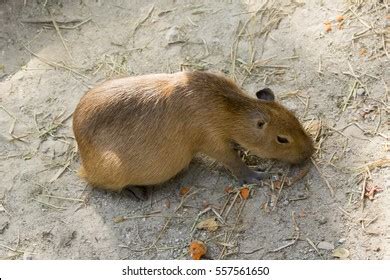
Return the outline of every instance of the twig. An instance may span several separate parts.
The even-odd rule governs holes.
[[[244,31],[247,27],[248,25],[259,13],[264,11],[264,7],[266,6],[268,1],[265,1],[262,6],[258,9],[256,11],[250,18],[246,20],[241,29],[239,30],[239,25],[241,24],[238,24],[237,29],[239,31],[236,37],[231,48],[231,64],[232,62],[231,68],[231,72],[234,80],[237,81],[237,78],[235,74],[236,62],[237,58],[237,53],[240,40],[241,37]]]
[[[382,76],[382,79],[385,89],[384,103],[386,104],[388,100],[389,87],[387,85],[384,78]]]
[[[313,248],[321,258],[322,256],[322,255],[318,249],[315,245],[313,241],[311,239],[307,238],[306,239],[306,240]]]
[[[321,178],[323,179],[329,190],[332,198],[333,196],[334,198],[334,191],[332,187],[328,181],[323,175],[318,166],[313,158],[311,158],[311,160],[313,164],[318,172]]]
[[[149,10],[145,17],[137,21],[137,23],[136,23],[132,33],[131,37],[134,37],[135,34],[139,28],[151,15],[154,10],[155,5],[153,4]]]
[[[66,200],[80,202],[85,202],[85,199],[72,198],[68,198],[59,196],[47,195],[42,195],[49,198],[53,198],[61,200]]]
[[[285,65],[262,65],[256,64],[256,63],[255,61],[255,65],[256,67],[271,68],[281,68],[286,69],[291,68],[291,66]]]
[[[91,17],[88,18],[81,22],[73,26],[57,26],[61,29],[68,29],[70,30],[75,29],[85,24],[85,23],[89,23],[87,22],[91,21]]]
[[[174,211],[174,213],[178,213],[177,212],[183,205],[186,200],[192,196],[196,194],[201,190],[199,189],[195,191],[191,193],[190,193],[187,195],[183,196],[180,203],[176,208]]]
[[[292,241],[284,245],[270,251],[268,252],[274,253],[282,250],[295,244],[299,239],[300,235],[300,231],[298,226],[297,225],[295,218],[295,214],[296,213],[292,212],[292,218],[294,229],[296,235]]]
[[[48,18],[44,19],[27,19],[21,20],[22,23],[39,24],[51,24],[52,22],[52,18]],[[69,20],[56,20],[57,23],[62,24],[66,24],[79,23],[83,20],[81,19],[73,19]]]
[[[156,245],[160,240],[163,234],[170,224],[174,216],[172,214],[167,220],[163,227],[160,231],[158,235],[151,245],[148,246],[148,247],[141,249],[134,249],[130,248],[131,251],[139,252],[143,252],[151,250],[152,248],[156,248]],[[199,189],[183,197],[182,198],[180,203],[176,208],[173,213],[177,213],[177,212],[183,205],[186,200],[193,195],[199,192],[201,190]]]
[[[168,218],[163,227],[160,231],[158,235],[151,245],[146,248],[140,249],[136,249],[128,248],[132,251],[137,252],[141,252],[148,251],[153,248],[156,248],[156,244],[158,243],[166,229],[167,229],[171,222],[173,217],[172,216]]]
[[[322,57],[320,54],[319,59],[318,68],[317,72],[320,74],[323,74],[322,69]]]
[[[227,236],[226,241],[225,243],[229,243],[232,236],[234,232],[235,231],[240,218],[244,207],[245,207],[247,200],[242,200],[242,202],[237,214],[235,223],[232,229]],[[223,259],[225,256],[225,252],[228,246],[224,245],[223,249],[222,249],[218,259]],[[239,190],[238,193],[239,194],[240,194]]]
[[[62,125],[68,120],[72,117],[73,113],[73,112],[56,124],[54,124],[55,125],[48,127],[50,128],[44,131],[42,133],[38,127],[38,132],[40,132],[39,136],[38,137],[40,138],[48,134],[52,135],[51,134],[52,131],[55,130]],[[53,123],[54,123],[53,121],[52,125]]]
[[[196,226],[198,222],[200,217],[204,214],[211,210],[211,207],[207,207],[207,208],[199,212],[191,228],[190,232],[194,233],[195,229]]]
[[[63,38],[57,23],[56,22],[50,10],[48,8],[48,11],[51,17],[52,21],[53,24],[60,39],[70,59],[73,61],[73,58]]]
[[[355,91],[355,89],[357,85],[357,81],[356,80],[351,88],[349,93],[346,99],[343,107],[342,110],[344,112],[352,96]]]
[[[366,22],[361,19],[359,15],[357,15],[355,11],[350,8],[349,9],[355,16],[359,21],[369,29],[372,29],[372,27],[366,23]]]
[[[190,17],[187,16],[187,18],[191,25],[193,25],[195,27],[200,27],[192,21]]]
[[[45,202],[41,201],[35,198],[33,198],[33,200],[43,205],[59,210],[66,210],[68,209],[60,206],[58,206]]]
[[[221,215],[219,216],[222,216],[226,208],[230,201],[231,196],[229,192],[227,195],[226,203],[225,201],[224,205],[221,210],[219,214]]]
[[[5,112],[12,118],[15,120],[17,120],[17,118],[3,106],[1,105],[0,104],[0,109],[1,109]]]
[[[276,206],[280,196],[282,190],[285,183],[286,177],[286,175],[283,175],[283,176],[280,187],[278,191],[278,193],[273,206],[272,211],[275,210]],[[271,180],[271,182],[273,186],[273,182]]]
[[[68,66],[57,63],[49,60],[31,51],[27,46],[23,45],[24,48],[31,54],[43,62],[55,68],[62,68],[67,70],[84,78],[87,79],[88,77],[77,71]]]
[[[70,161],[68,161],[62,168],[58,170],[56,174],[49,180],[49,183],[51,183],[57,180],[65,171],[70,165]]]
[[[366,164],[357,168],[357,171],[360,173],[365,172],[367,169],[371,171],[373,169],[377,167],[390,166],[390,158],[383,158]]]
[[[33,254],[33,253],[22,251],[15,249],[12,248],[6,245],[0,244],[0,247],[10,250],[10,251],[22,254],[26,253]]]
[[[236,253],[241,254],[249,254],[247,255],[255,253],[263,249],[263,247],[259,247],[259,248],[254,249],[251,251],[239,251]]]
[[[350,213],[349,213],[341,207],[339,206],[338,205],[338,209],[349,218],[352,218]]]
[[[225,219],[227,218],[231,210],[240,194],[240,190],[239,192],[238,190],[234,198],[227,211],[225,215]]]
[[[382,113],[382,111],[379,107],[379,119],[374,132],[375,135],[378,135],[378,133],[382,120],[382,115],[381,117]]]

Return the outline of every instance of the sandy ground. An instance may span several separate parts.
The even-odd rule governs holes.
[[[390,219],[388,117],[388,97],[390,84],[389,49],[390,39],[390,4],[387,0],[379,1],[212,1],[114,1],[86,0],[76,1],[2,1],[0,7],[0,259],[188,259],[188,244],[193,240],[202,240],[208,247],[207,259],[332,259],[338,257],[350,259],[390,259]],[[71,115],[79,99],[88,88],[105,79],[129,75],[179,71],[185,69],[219,70],[232,77],[250,94],[265,86],[273,88],[280,102],[295,112],[315,136],[318,150],[314,157],[317,167],[312,167],[307,176],[290,187],[266,181],[260,186],[253,186],[249,200],[243,200],[237,193],[237,182],[224,168],[208,160],[199,159],[175,178],[163,185],[154,187],[148,201],[137,202],[120,193],[111,193],[91,188],[76,175],[79,160],[71,128]],[[261,165],[282,178],[288,171],[288,166],[263,160]],[[214,217],[220,227],[214,232],[195,228],[199,221]],[[183,187],[190,187],[190,192],[183,196],[178,191]],[[224,192],[227,186],[234,187],[231,193]]]

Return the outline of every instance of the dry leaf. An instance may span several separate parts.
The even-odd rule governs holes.
[[[279,190],[281,188],[282,182],[281,180],[276,180],[272,182],[273,184],[273,186],[275,190]]]
[[[211,218],[204,220],[198,223],[196,227],[198,229],[203,229],[209,231],[209,232],[213,232],[217,230],[219,226],[219,225],[215,219],[216,218]]]
[[[128,219],[124,216],[120,216],[116,217],[113,219],[115,223],[120,223],[125,221]]]
[[[315,137],[320,133],[322,126],[322,121],[320,120],[313,120],[305,122],[304,126],[306,131],[314,138]]]
[[[338,15],[337,14],[336,19],[337,22],[341,22],[346,18],[342,15]]]
[[[243,199],[246,200],[249,198],[250,194],[250,189],[248,187],[244,187],[240,189],[240,194]]]
[[[340,259],[346,259],[348,258],[350,254],[348,250],[344,248],[339,248],[341,247],[337,248],[333,251],[333,254],[331,255]]]
[[[366,56],[367,54],[367,49],[365,48],[361,48],[359,51],[359,55],[362,56]]]
[[[189,193],[190,189],[189,187],[181,187],[179,191],[179,195],[182,196],[184,196]]]
[[[232,193],[234,191],[233,187],[229,186],[225,188],[224,191],[226,193]]]
[[[207,248],[205,244],[201,241],[194,240],[196,241],[192,241],[189,247],[189,252],[192,259],[196,260],[200,260],[202,256],[203,256],[206,254],[207,250]]]
[[[365,187],[365,192],[364,196],[371,200],[373,200],[376,193],[379,192],[383,191],[384,190],[376,185],[374,186],[372,183],[368,182],[367,183]]]
[[[165,202],[165,207],[169,209],[171,204],[169,199],[166,199]]]
[[[327,20],[327,21],[324,22],[324,28],[325,32],[329,32],[332,31],[332,27],[331,22]]]

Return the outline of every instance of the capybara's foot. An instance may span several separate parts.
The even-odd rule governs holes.
[[[127,186],[122,190],[123,194],[131,199],[136,201],[138,202],[143,201],[147,201],[149,197],[149,192],[147,187],[139,186]]]
[[[271,175],[269,173],[265,172],[259,172],[253,171],[251,170],[250,172],[243,177],[239,178],[238,177],[239,183],[240,185],[247,184],[256,184],[265,179],[270,179],[271,177]]]

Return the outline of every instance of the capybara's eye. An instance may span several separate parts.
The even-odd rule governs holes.
[[[289,140],[286,138],[282,136],[277,136],[277,142],[281,144],[285,144],[289,143]]]
[[[262,129],[265,123],[263,121],[258,121],[257,126],[257,127],[261,129],[261,127]]]

